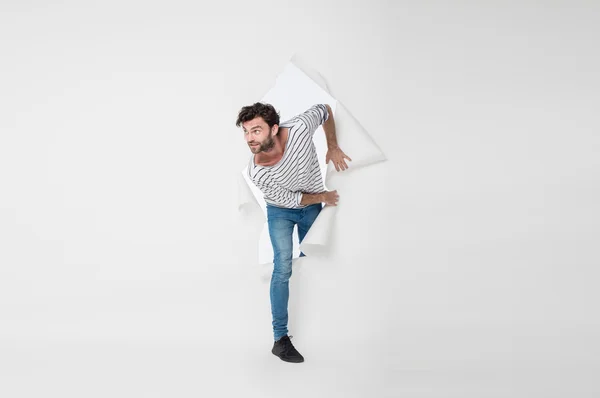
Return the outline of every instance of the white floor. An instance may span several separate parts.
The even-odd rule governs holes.
[[[83,341],[76,342],[9,340],[0,341],[0,396],[8,398],[35,397],[85,398],[104,397],[287,397],[498,397],[598,397],[600,392],[595,376],[599,373],[597,345],[591,335],[579,340],[568,336],[561,338],[511,338],[507,336],[494,348],[491,339],[503,333],[482,335],[483,329],[478,331],[479,340],[473,340],[468,331],[447,329],[424,332],[413,331],[404,335],[392,336],[358,344],[345,343],[342,337],[309,343],[297,338],[292,339],[307,360],[301,364],[284,363],[271,354],[269,342],[246,341],[243,335],[234,341],[173,342]],[[507,342],[513,345],[513,351],[504,349]],[[476,352],[484,343],[488,350]],[[464,351],[465,347],[473,348],[473,352]]]

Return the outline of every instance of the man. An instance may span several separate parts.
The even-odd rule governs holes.
[[[243,127],[245,139],[252,153],[248,168],[249,178],[261,191],[267,204],[267,215],[269,232],[274,254],[274,267],[271,279],[270,290],[272,321],[275,342],[271,352],[286,362],[303,362],[304,358],[295,348],[287,335],[289,286],[289,280],[292,274],[293,242],[292,238],[294,226],[298,225],[299,242],[301,242],[322,209],[322,204],[336,206],[339,198],[337,191],[325,191],[315,146],[312,138],[316,129],[322,124],[326,137],[328,149],[326,156],[326,163],[333,162],[337,172],[348,168],[344,159],[351,160],[339,147],[337,143],[334,119],[331,107],[326,104],[315,104],[304,112],[280,124],[279,115],[271,104],[258,103],[240,109],[236,125]]]

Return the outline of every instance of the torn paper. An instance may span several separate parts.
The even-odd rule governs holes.
[[[353,161],[346,161],[350,168],[338,173],[332,163],[326,165],[325,160],[327,148],[325,135],[321,125],[315,132],[314,141],[326,190],[335,190],[336,173],[346,174],[357,168],[362,167],[385,160],[385,156],[365,130],[340,102],[331,96],[325,81],[319,73],[306,67],[297,57],[293,57],[278,76],[275,84],[260,101],[272,104],[280,113],[280,120],[285,121],[304,111],[313,105],[319,103],[329,104],[332,109],[336,127],[336,135],[339,146]],[[294,247],[293,258],[298,258],[301,250],[306,256],[326,254],[329,240],[337,208],[336,206],[325,206],[320,213],[300,245],[298,241],[297,227],[294,231],[293,237]],[[242,172],[239,189],[238,210],[255,208],[256,203],[262,211],[265,219],[259,241],[258,260],[260,264],[273,264],[273,253],[266,220],[266,203],[261,192],[248,177],[246,167]]]

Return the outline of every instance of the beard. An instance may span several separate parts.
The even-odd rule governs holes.
[[[267,151],[273,148],[275,144],[272,134],[269,134],[269,137],[264,140],[259,146],[259,147],[255,148],[249,145],[250,147],[251,152],[255,154],[262,152]]]

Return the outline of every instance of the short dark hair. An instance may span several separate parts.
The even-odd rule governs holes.
[[[252,120],[257,117],[261,116],[271,129],[275,124],[279,124],[280,120],[280,115],[271,104],[257,102],[252,105],[246,106],[242,108],[239,112],[236,124],[239,128],[241,124],[246,122]]]

